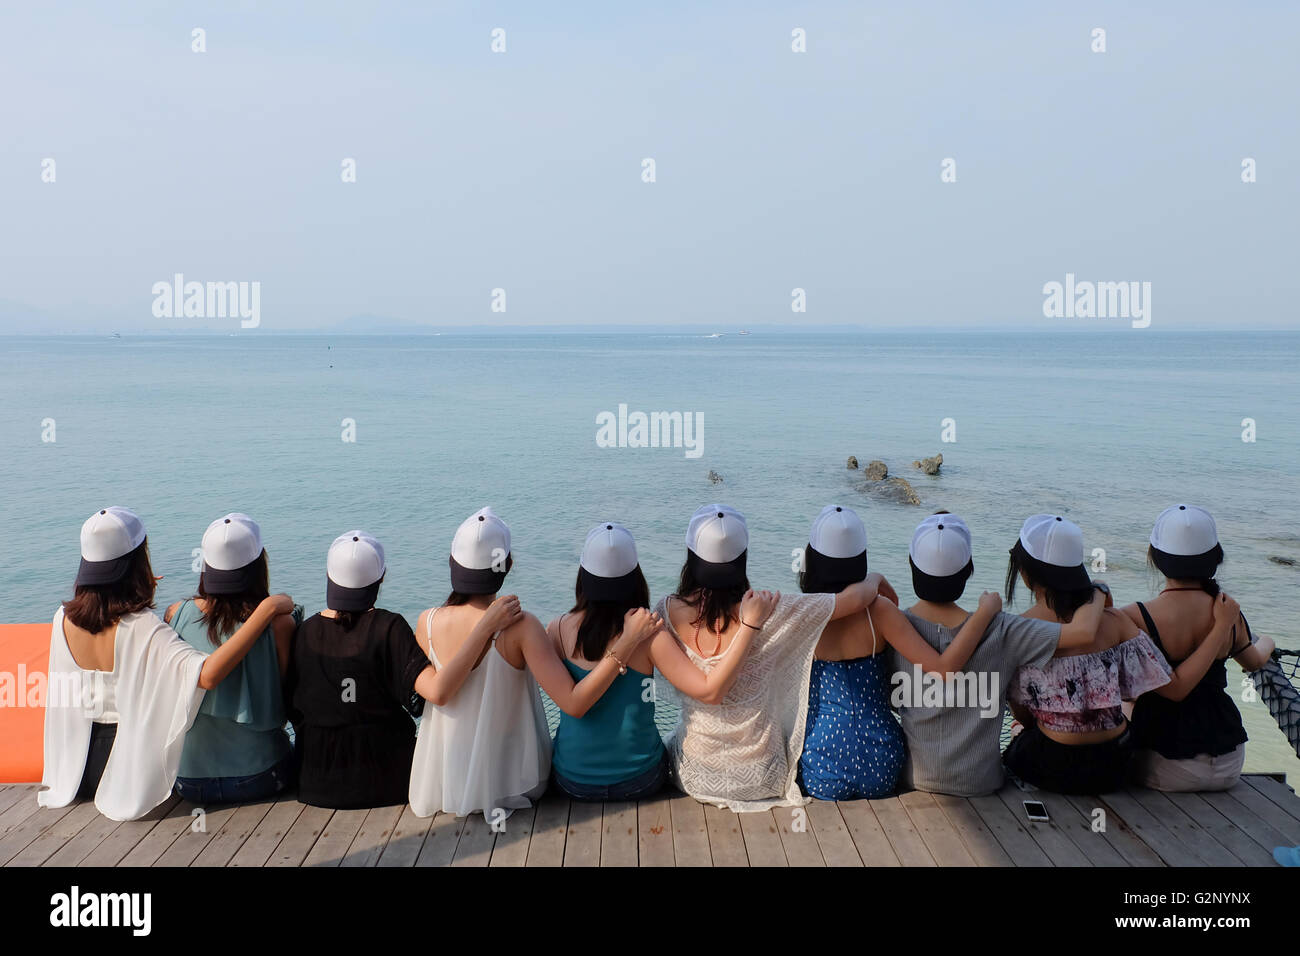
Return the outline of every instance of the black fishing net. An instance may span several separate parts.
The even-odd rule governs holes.
[[[1250,674],[1256,690],[1296,752],[1300,757],[1300,692],[1297,674],[1300,669],[1300,651],[1275,649],[1268,662],[1262,667]]]

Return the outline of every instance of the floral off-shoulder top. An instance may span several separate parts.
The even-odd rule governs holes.
[[[1018,668],[1012,680],[1007,696],[1012,702],[1029,710],[1043,727],[1065,733],[1078,733],[1114,729],[1124,722],[1121,703],[1170,682],[1172,671],[1164,656],[1143,630],[1133,637],[1100,652],[1051,658],[1045,664]]]

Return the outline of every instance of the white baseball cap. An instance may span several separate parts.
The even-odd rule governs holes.
[[[1157,518],[1150,537],[1154,563],[1166,577],[1193,579],[1214,578],[1223,555],[1214,518],[1204,509],[1193,505],[1179,504],[1165,509]]]
[[[640,582],[638,578],[639,562],[634,537],[623,525],[612,522],[606,522],[593,527],[586,537],[580,561],[579,577],[585,597],[590,600],[626,600],[633,597]]]
[[[1208,511],[1195,505],[1178,504],[1165,509],[1157,518],[1150,537],[1150,542],[1153,547],[1168,554],[1180,556],[1193,556],[1205,554],[1219,545],[1216,523]]]
[[[743,514],[728,505],[711,504],[699,508],[691,518],[686,535],[689,563],[693,564],[697,580],[705,587],[738,587],[745,579],[748,542],[747,526]]]
[[[80,535],[80,551],[81,559],[75,583],[75,587],[102,585],[116,582],[125,575],[130,565],[130,555],[145,541],[146,531],[142,521],[133,511],[123,507],[113,506],[94,513],[83,524]]]
[[[335,538],[329,549],[327,559],[327,607],[334,610],[355,611],[366,611],[373,607],[386,569],[384,550],[380,542],[366,531],[354,530]]]
[[[955,514],[945,513],[928,516],[916,528],[909,547],[910,560],[915,569],[930,577],[948,577],[958,574],[972,564],[971,535],[966,523]]]
[[[867,535],[862,521],[853,509],[837,505],[828,505],[822,509],[812,525],[805,557],[805,576],[802,580],[804,587],[845,585],[863,580],[867,573]]]
[[[1084,566],[1084,549],[1083,534],[1078,525],[1059,515],[1049,514],[1037,514],[1026,519],[1019,534],[1019,541],[1028,556],[1048,567],[1042,569],[1043,584],[1059,589],[1083,589],[1091,586],[1091,581]]]
[[[238,594],[250,589],[253,566],[263,553],[263,547],[258,524],[246,514],[230,513],[210,524],[202,537],[201,548],[202,565],[200,588],[206,594]]]
[[[511,537],[509,528],[501,518],[495,515],[490,507],[483,507],[461,523],[454,535],[449,558],[452,586],[455,591],[467,594],[479,594],[496,593],[500,588],[506,575],[506,561],[511,551]]]

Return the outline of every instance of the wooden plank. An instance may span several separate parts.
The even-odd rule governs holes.
[[[0,814],[0,837],[4,836],[25,823],[41,809],[34,795],[27,799],[21,799]]]
[[[1291,787],[1280,781],[1268,776],[1251,774],[1241,776],[1242,781],[1263,795],[1294,819],[1300,822],[1300,799]]]
[[[228,862],[229,867],[264,867],[274,852],[306,807],[296,799],[296,795],[289,794],[280,798],[262,819]]]
[[[1070,803],[1091,828],[1094,811],[1100,809],[1104,814],[1101,835],[1129,865],[1144,867],[1165,867],[1165,863],[1158,854],[1144,843],[1128,826],[1123,820],[1104,805],[1100,797],[1068,795],[1063,798]]]
[[[195,804],[185,800],[179,800],[169,812],[136,843],[116,865],[120,867],[150,867],[160,858],[177,838],[189,828],[194,818],[192,811],[196,808]]]
[[[96,813],[95,818],[61,846],[41,865],[47,867],[67,867],[78,866],[122,824]]]
[[[9,785],[0,790],[0,815],[20,802],[30,799],[34,804],[38,786]]]
[[[118,823],[99,844],[94,847],[83,859],[79,865],[87,867],[117,867],[123,858],[156,827],[169,818],[171,813],[181,801],[174,794],[139,820]]]
[[[1084,867],[1093,865],[1089,859],[1069,838],[1052,819],[1047,822],[1029,821],[1026,816],[1023,822],[1024,828],[1049,858],[1055,867]],[[1013,784],[1007,783],[997,794],[1012,815],[1020,819],[1025,813],[1023,803],[1024,799],[1039,799],[1041,791],[1024,792]]]
[[[453,813],[439,812],[432,819],[423,844],[414,865],[418,867],[447,867],[451,865],[466,818],[458,818]]]
[[[639,865],[643,867],[675,867],[674,836],[669,795],[661,793],[639,802],[637,808],[638,850]],[[707,851],[707,834],[704,832],[705,846]]]
[[[481,813],[471,813],[464,818],[460,836],[452,861],[452,867],[488,867],[497,835],[488,819]],[[506,818],[507,825],[510,818]]]
[[[868,867],[896,867],[902,865],[869,801],[838,801],[837,807],[863,864]]]
[[[675,865],[679,867],[714,867],[711,835],[704,805],[684,794],[670,797],[668,802],[672,828]],[[748,866],[738,825],[730,842],[724,837],[720,837],[721,852],[725,855],[729,853],[729,861],[717,865]]]
[[[1045,805],[1054,826],[1081,852],[1092,866],[1120,867],[1128,866],[1129,862],[1106,838],[1105,832],[1092,830],[1091,816],[1086,816],[1063,795],[1037,789],[1033,795]]]
[[[869,804],[899,860],[903,866],[936,866],[935,861],[904,807],[896,796],[865,801]]]
[[[563,865],[568,822],[571,804],[568,798],[559,792],[545,794],[538,803],[533,825],[533,832],[529,843],[526,866],[557,867]]]
[[[1271,855],[1272,849],[1287,842],[1283,834],[1245,809],[1242,805],[1226,792],[1214,791],[1197,794],[1203,801],[1218,811],[1222,816],[1231,821],[1255,843]]]
[[[378,867],[410,867],[414,865],[422,848],[433,819],[432,817],[419,817],[408,804],[402,808],[401,814],[377,862]]]
[[[600,867],[637,867],[639,862],[638,853],[637,807],[635,802],[621,801],[613,801],[602,804],[602,834],[600,856]]]
[[[234,817],[239,808],[239,805],[222,805],[197,817],[192,814],[188,826],[179,834],[177,838],[152,865],[163,867],[189,867],[228,821]],[[196,825],[202,829],[196,830]]]
[[[530,807],[515,810],[507,820],[504,832],[497,833],[489,865],[493,867],[525,867],[536,814],[536,804]]]
[[[749,867],[751,863],[742,827],[741,815],[709,804],[699,804],[702,808],[709,840],[711,866],[716,867]]]
[[[571,801],[563,861],[564,867],[594,867],[599,865],[602,833],[602,809],[599,803],[580,801]]]
[[[788,863],[781,840],[778,825],[772,811],[736,813],[750,867],[786,867]]]
[[[369,813],[369,809],[350,809],[348,810],[335,810],[325,823],[318,836],[304,855],[298,865],[312,867],[338,867],[342,861]]]
[[[967,798],[968,803],[975,811],[1015,866],[1045,867],[1054,865],[1051,859],[1016,816],[996,794]]]
[[[1260,846],[1247,834],[1196,793],[1171,793],[1163,793],[1164,798],[1193,821],[1207,837],[1212,839],[1243,864],[1249,866],[1273,866],[1276,862],[1269,851]]]
[[[1242,862],[1207,833],[1190,817],[1169,800],[1163,792],[1137,787],[1129,787],[1125,791],[1157,819],[1186,846],[1188,850],[1202,859],[1207,865],[1229,867],[1243,866]]]
[[[898,799],[911,820],[915,829],[920,836],[934,862],[939,866],[973,867],[977,862],[968,850],[940,807],[935,803],[931,794],[920,791],[910,791],[900,795]]]
[[[300,867],[336,812],[331,809],[304,804],[299,814],[265,863],[265,867]]]
[[[271,797],[263,800],[239,806],[235,812],[212,837],[190,865],[198,867],[226,867],[276,804],[275,798]]]
[[[44,863],[66,843],[94,821],[102,818],[92,801],[86,801],[72,805],[67,813],[41,833],[25,847],[5,862],[5,866],[24,867],[39,866]]]
[[[943,812],[978,866],[1008,867],[1013,865],[1012,860],[978,814],[965,798],[935,793],[930,796]]]
[[[1120,791],[1098,795],[1110,813],[1122,819],[1135,835],[1160,856],[1168,866],[1199,867],[1204,866],[1204,861],[1196,854],[1187,849],[1180,839],[1172,833],[1127,792]]]
[[[778,827],[778,832],[788,865],[792,867],[825,867],[826,864],[811,823],[807,806],[773,808],[772,815]]]
[[[399,820],[405,805],[393,805],[369,809],[355,838],[347,849],[339,865],[343,867],[375,867],[394,828]]]
[[[1245,783],[1239,782],[1225,792],[1250,812],[1285,836],[1285,845],[1300,845],[1300,822],[1255,788]]]
[[[829,867],[862,867],[863,863],[839,809],[835,802],[814,799],[806,808],[811,829],[818,843],[819,850],[825,865]]]

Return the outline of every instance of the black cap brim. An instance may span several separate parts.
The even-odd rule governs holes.
[[[715,589],[740,587],[746,583],[747,550],[731,561],[725,562],[711,562],[703,559],[688,549],[687,560],[692,569],[693,578],[702,586]]]
[[[845,586],[859,582],[866,578],[868,569],[868,559],[865,551],[858,555],[845,558],[833,558],[819,552],[809,544],[806,550],[805,571],[809,577],[832,586]]]
[[[949,575],[931,575],[918,568],[909,555],[909,565],[911,569],[914,593],[923,599],[936,603],[954,602],[961,597],[967,582],[973,573],[973,559],[968,561],[966,565],[956,573]]]
[[[201,573],[199,588],[202,593],[212,595],[242,594],[251,588],[255,563],[241,568],[226,570],[205,567]]]
[[[580,566],[578,574],[584,597],[590,601],[603,601],[620,602],[633,600],[637,595],[640,573],[639,565],[625,575],[617,577],[603,577],[595,574]]]
[[[1039,561],[1034,573],[1040,578],[1043,585],[1058,591],[1085,590],[1091,587],[1091,580],[1084,565],[1065,567],[1055,565]]]
[[[345,588],[327,577],[327,586],[326,605],[330,610],[363,612],[369,610],[375,606],[382,579],[368,586],[360,588]]]
[[[449,556],[450,577],[453,591],[463,594],[496,594],[504,584],[507,571],[497,571],[492,568],[478,569],[467,568],[459,564],[453,557]]]
[[[1158,570],[1168,578],[1195,580],[1207,580],[1216,577],[1218,565],[1223,562],[1224,554],[1221,544],[1217,544],[1210,550],[1198,555],[1176,555],[1151,546],[1152,558]]]
[[[132,552],[121,557],[105,561],[93,562],[81,557],[79,568],[75,582],[75,587],[92,586],[100,586],[117,582],[125,576],[131,564]]]

